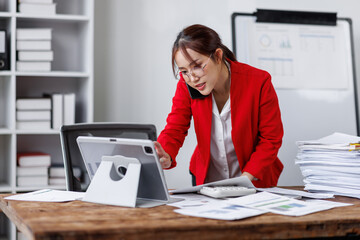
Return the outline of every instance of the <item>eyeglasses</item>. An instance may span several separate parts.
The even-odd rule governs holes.
[[[184,70],[185,71],[178,71],[175,78],[180,79],[180,72],[183,76],[184,77],[188,77],[186,78],[191,79],[191,77],[197,77],[199,78],[204,76],[205,74],[204,70],[208,63],[212,55],[213,54],[211,54],[204,65],[203,66],[199,65],[196,65],[193,67],[188,71]]]

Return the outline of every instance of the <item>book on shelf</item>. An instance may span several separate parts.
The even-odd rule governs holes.
[[[37,71],[42,72],[50,72],[51,70],[51,62],[49,61],[32,61],[34,62],[28,61],[17,61],[16,64],[16,70],[19,71],[33,72]]]
[[[49,180],[49,185],[54,186],[64,186],[65,188],[66,184],[66,178],[56,178],[50,177]]]
[[[16,101],[16,109],[19,110],[51,110],[51,99],[49,98],[18,98]]]
[[[51,121],[49,120],[47,121],[17,121],[16,124],[16,129],[21,130],[50,130],[51,128]]]
[[[49,177],[56,178],[65,178],[66,176],[65,171],[65,167],[64,169],[63,165],[51,165],[49,169]],[[81,178],[82,174],[80,167],[73,166],[75,167],[72,168],[74,177],[79,178]]]
[[[51,100],[51,127],[54,129],[60,129],[63,124],[63,94],[59,93],[46,93],[45,92],[44,97],[49,97]]]
[[[23,167],[36,167],[40,166],[49,167],[51,163],[51,157],[49,154],[41,152],[21,152],[17,153],[17,162],[18,166]]]
[[[53,3],[53,0],[18,0],[18,3],[32,3],[45,4],[49,4]]]
[[[16,39],[19,40],[51,40],[52,38],[52,29],[50,28],[20,28],[16,29]]]
[[[44,166],[34,167],[24,167],[18,166],[16,170],[17,173],[15,174],[18,176],[48,176],[48,167]]]
[[[65,168],[62,166],[50,166],[49,171],[49,176],[52,178],[65,178]]]
[[[48,176],[18,176],[17,179],[17,186],[22,187],[44,186],[48,186]]]
[[[53,61],[53,51],[18,51],[17,54],[18,60],[21,61]]]
[[[55,15],[56,13],[56,3],[19,3],[18,6],[18,11],[21,13],[25,14],[44,15]]]
[[[33,50],[34,51],[39,50],[48,51],[46,50],[51,50],[51,40],[17,40],[16,43],[16,50],[21,51],[29,51]]]
[[[21,121],[32,121],[47,120],[51,120],[51,111],[49,110],[17,110],[16,113],[16,120]]]
[[[75,123],[75,110],[76,100],[75,93],[65,93],[63,96],[63,124],[66,125],[70,125]]]

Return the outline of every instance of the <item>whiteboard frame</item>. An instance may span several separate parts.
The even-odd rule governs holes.
[[[360,136],[360,132],[359,113],[358,98],[357,87],[355,63],[354,42],[353,31],[353,27],[352,20],[349,18],[337,18],[338,21],[347,21],[349,25],[351,51],[352,65],[353,86],[354,92],[354,102],[355,110],[356,126],[356,130],[357,136]],[[256,12],[252,13],[247,13],[235,12],[231,15],[232,41],[232,50],[236,57],[237,50],[236,43],[236,18],[240,16],[242,17],[246,16],[251,17],[256,17]]]
[[[298,129],[290,132],[289,129],[297,128],[301,129],[302,124],[302,120],[308,123],[312,116],[307,116],[307,119],[301,119],[298,121],[289,121],[290,118],[297,117],[294,113],[294,109],[288,109],[287,102],[283,106],[279,100],[280,108],[284,107],[284,108],[289,110],[289,114],[281,114],[284,122],[284,133],[283,144],[278,154],[284,165],[284,170],[279,179],[279,185],[283,186],[302,185],[303,176],[301,174],[299,166],[295,165],[295,160],[297,152],[296,141],[303,140],[310,140],[319,138],[325,136],[322,134],[333,134],[329,131],[334,128],[334,131],[343,131],[335,128],[344,129],[349,129],[348,134],[355,134],[360,135],[359,130],[359,121],[358,102],[356,78],[355,68],[354,47],[352,23],[351,19],[347,18],[337,18],[337,21],[346,21],[350,29],[348,29],[350,40],[346,36],[347,42],[350,46],[350,52],[348,52],[346,56],[349,67],[349,76],[351,71],[352,76],[348,80],[350,84],[347,92],[349,96],[347,101],[351,101],[349,109],[343,109],[351,114],[351,118],[356,121],[353,125],[351,120],[351,125],[344,124],[342,128],[341,125],[332,124],[317,131],[316,127],[322,118],[314,119],[314,128],[309,127],[310,131],[307,131],[297,137]],[[256,17],[256,13],[233,13],[231,18],[233,53],[237,55],[237,48],[242,49],[249,46],[240,45],[247,41],[237,42],[236,36],[239,32],[236,32],[236,23],[237,17]],[[279,97],[288,97],[290,93],[297,91],[310,91],[314,96],[313,90],[276,89]],[[328,117],[329,113],[328,111],[324,112],[324,116]],[[324,107],[329,109],[332,105],[325,105]],[[295,102],[294,100],[298,101],[298,98],[288,100]],[[305,102],[301,109],[307,104]],[[350,110],[354,107],[354,111]],[[341,119],[342,114],[339,118]]]

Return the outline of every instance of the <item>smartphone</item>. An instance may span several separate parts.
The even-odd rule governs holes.
[[[201,99],[206,97],[209,95],[204,95],[202,94],[197,90],[191,87],[186,83],[186,85],[188,89],[190,95],[192,99]]]

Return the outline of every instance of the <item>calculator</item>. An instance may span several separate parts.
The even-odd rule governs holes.
[[[256,189],[239,186],[216,186],[210,187],[212,186],[205,186],[200,189],[199,193],[208,196],[215,198],[217,198],[238,197],[256,193]]]

